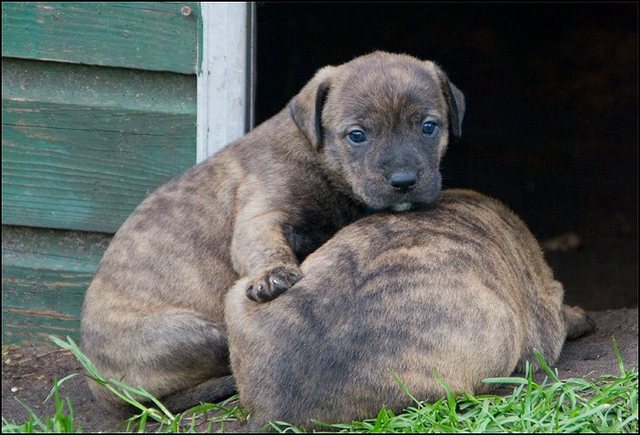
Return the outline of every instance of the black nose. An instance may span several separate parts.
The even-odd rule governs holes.
[[[405,192],[411,190],[415,187],[417,180],[417,175],[415,171],[411,170],[401,170],[390,175],[389,180],[392,187],[398,190]]]

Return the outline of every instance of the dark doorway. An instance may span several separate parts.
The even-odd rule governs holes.
[[[322,65],[344,63],[354,57],[378,49],[409,54],[438,62],[465,95],[468,104],[461,141],[451,144],[443,162],[444,187],[468,187],[502,200],[523,218],[537,238],[545,243],[547,258],[559,280],[565,284],[566,300],[593,310],[637,305],[638,273],[637,235],[638,155],[637,77],[638,73],[637,3],[428,4],[378,3],[303,4],[259,3],[257,9],[257,86],[256,119],[258,124],[279,111]]]

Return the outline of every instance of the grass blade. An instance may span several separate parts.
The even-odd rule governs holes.
[[[543,369],[546,374],[555,382],[559,382],[559,379],[556,373],[551,369],[543,355],[536,349],[532,349],[535,357],[540,365]]]

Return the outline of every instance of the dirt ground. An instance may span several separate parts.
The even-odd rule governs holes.
[[[2,417],[9,422],[22,423],[27,419],[27,411],[14,399],[18,399],[30,407],[40,416],[51,416],[54,412],[53,400],[43,403],[49,392],[55,379],[60,379],[72,373],[82,373],[81,365],[69,352],[52,345],[25,345],[18,347],[3,347],[2,378]],[[626,368],[638,368],[638,309],[626,309],[595,311],[589,313],[596,322],[597,329],[593,334],[571,342],[567,342],[557,365],[561,378],[578,377],[594,377],[605,374],[619,374],[611,337],[616,336]],[[83,376],[76,376],[63,384],[60,390],[61,397],[69,397],[75,412],[75,420],[82,429],[89,432],[119,430],[120,420],[106,412],[96,403],[89,390]],[[244,431],[244,426],[241,422],[224,426],[224,432],[237,432]]]

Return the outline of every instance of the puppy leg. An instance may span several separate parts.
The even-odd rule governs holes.
[[[232,375],[228,375],[222,377],[210,379],[193,387],[178,392],[162,398],[162,403],[174,412],[182,412],[200,403],[216,403],[233,395],[237,392],[235,381]]]
[[[286,214],[273,209],[265,211],[258,207],[249,205],[238,216],[232,242],[231,250],[234,267],[240,276],[246,276],[250,278],[246,291],[247,297],[258,302],[272,300],[292,286],[303,277],[299,268],[297,259],[284,234],[283,224],[287,222]]]
[[[566,338],[569,340],[575,339],[595,331],[596,325],[592,318],[586,314],[584,310],[578,306],[573,306],[573,307],[563,304],[562,309],[566,330]]]
[[[186,390],[213,378],[219,378],[230,374],[227,336],[224,327],[206,319],[194,311],[183,309],[164,309],[145,315],[139,312],[120,313],[116,316],[103,318],[83,326],[83,349],[104,377],[116,379],[135,387],[142,387],[159,399],[179,391]],[[124,404],[105,389],[90,381],[90,387],[98,399],[111,408],[121,408]],[[183,400],[179,406],[197,405],[203,394],[191,394],[197,402],[190,405]],[[221,393],[234,391],[226,382],[220,386]],[[211,396],[218,400],[220,395],[212,390]]]

